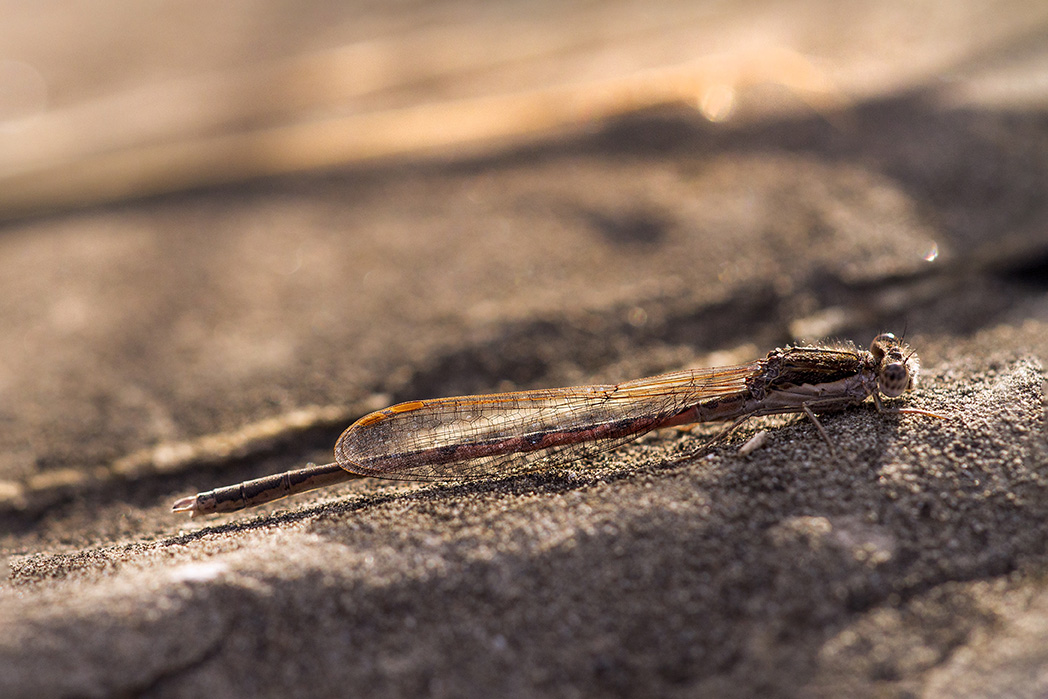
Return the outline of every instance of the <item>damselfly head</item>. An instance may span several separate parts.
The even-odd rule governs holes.
[[[892,333],[884,333],[877,336],[871,343],[870,352],[878,364],[878,388],[886,397],[896,397],[913,388],[916,384],[919,371],[919,360],[915,352],[909,349]]]

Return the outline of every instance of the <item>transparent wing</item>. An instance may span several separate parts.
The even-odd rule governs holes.
[[[343,432],[335,447],[335,459],[345,470],[361,475],[410,480],[466,479],[525,469],[543,468],[615,448],[659,426],[698,403],[746,390],[746,380],[761,368],[756,362],[733,367],[680,371],[622,383],[436,399],[401,403],[363,417]]]

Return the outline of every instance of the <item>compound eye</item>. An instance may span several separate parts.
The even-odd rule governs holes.
[[[870,351],[877,360],[882,359],[887,352],[887,348],[898,345],[898,341],[896,337],[893,333],[882,333],[875,337],[871,343],[870,347]]]
[[[884,367],[881,373],[879,387],[882,393],[889,397],[898,397],[911,387],[910,373],[903,363],[891,363]]]

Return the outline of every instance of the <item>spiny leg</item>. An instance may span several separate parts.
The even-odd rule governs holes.
[[[689,450],[684,454],[672,460],[674,461],[685,460],[694,457],[708,449],[718,442],[726,440],[737,428],[757,413],[752,413],[743,416],[737,419],[727,426],[718,431],[713,437],[703,442],[699,445]]]
[[[837,455],[836,448],[829,436],[814,413],[807,404],[802,404],[801,407],[807,416],[817,429],[829,447],[830,451],[833,456]]]
[[[897,407],[885,408],[878,394],[874,392],[873,396],[874,402],[878,412],[892,414],[914,414],[946,420],[949,416],[915,408],[903,408]]]

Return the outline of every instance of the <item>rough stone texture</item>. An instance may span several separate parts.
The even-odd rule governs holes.
[[[1048,438],[1045,399],[1048,320],[1048,104],[1044,19],[1020,3],[999,5],[992,17],[959,3],[947,15],[907,3],[874,10],[812,2],[798,5],[778,40],[819,56],[854,103],[829,118],[764,85],[739,93],[739,118],[713,125],[685,107],[653,109],[469,155],[407,158],[10,220],[0,231],[0,546],[9,573],[0,584],[0,696],[286,696],[290,694],[389,696],[1042,696],[1048,693]],[[176,497],[326,458],[341,428],[366,411],[395,400],[631,378],[683,366],[735,363],[792,340],[833,336],[865,343],[882,329],[903,332],[922,355],[922,384],[904,402],[948,415],[946,420],[879,414],[869,405],[823,419],[837,455],[803,419],[763,419],[747,425],[727,443],[694,456],[695,437],[668,430],[598,458],[557,470],[458,484],[356,482],[238,514],[189,521],[168,511]],[[465,4],[370,10],[364,26],[389,30],[427,21],[513,27],[513,10],[474,18]],[[325,8],[330,33],[319,39],[294,22],[255,29],[287,52],[339,41],[339,9]],[[782,10],[752,2],[719,10],[714,31],[778,26]],[[576,7],[531,29],[563,32],[599,17],[616,27],[640,9],[611,3],[605,14]],[[181,71],[228,66],[231,58],[206,49]],[[767,444],[743,457],[737,448],[761,428],[771,430]],[[626,43],[600,54],[660,61]],[[157,76],[132,62],[113,84]],[[60,101],[83,98],[58,78]]]

